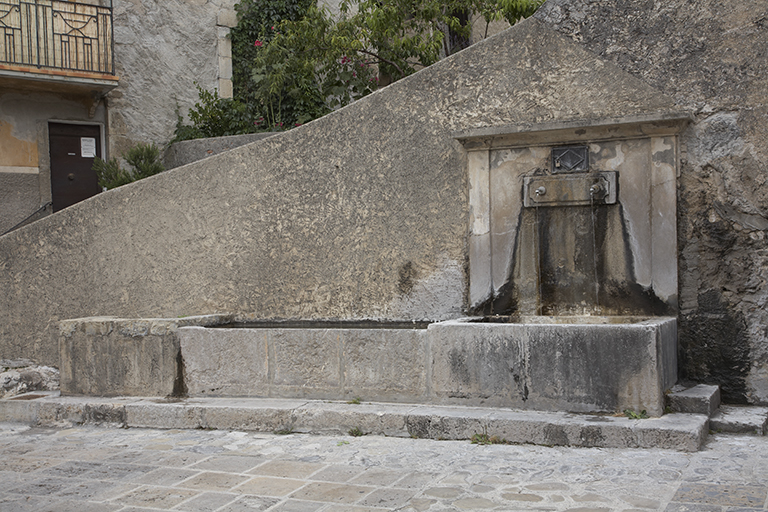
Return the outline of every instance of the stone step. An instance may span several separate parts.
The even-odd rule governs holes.
[[[479,435],[491,440],[552,446],[557,445],[621,448],[659,448],[683,451],[698,451],[703,444],[709,431],[707,416],[696,414],[669,414],[659,418],[633,419],[622,417],[551,412],[520,411],[511,409],[380,403],[352,403],[296,399],[204,398],[174,400],[127,397],[116,398],[62,397],[55,394],[24,399],[23,395],[9,400],[0,400],[0,421],[24,423],[41,426],[64,426],[74,424],[115,424],[126,427],[142,427],[180,429],[225,429],[255,431],[331,434],[347,434],[351,431],[377,435],[455,440],[470,439]]]
[[[719,386],[699,384],[692,387],[688,387],[676,385],[666,397],[667,406],[674,412],[699,414],[703,414],[711,417],[717,410],[720,405],[720,393]]]
[[[715,432],[736,433],[750,433],[758,435],[765,435],[768,431],[768,407],[727,406],[723,405],[710,419],[710,429]]]

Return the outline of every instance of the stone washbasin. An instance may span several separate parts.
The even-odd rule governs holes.
[[[367,401],[381,401],[488,406],[535,410],[604,413],[645,410],[651,416],[660,416],[664,409],[664,392],[677,382],[676,319],[672,317],[586,316],[561,317],[530,316],[513,319],[506,317],[467,318],[433,323],[380,323],[318,322],[233,324],[223,327],[189,326],[178,329],[186,390],[191,397],[214,396],[333,399],[360,398]]]

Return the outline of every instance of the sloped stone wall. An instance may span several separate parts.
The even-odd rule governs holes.
[[[696,121],[682,139],[686,147],[678,180],[678,214],[681,375],[688,379],[721,385],[725,402],[768,403],[768,252],[768,195],[766,189],[768,158],[768,6],[763,0],[742,0],[735,2],[720,0],[674,0],[658,3],[635,0],[617,0],[609,2],[550,0],[535,16],[583,46],[674,98],[677,103],[695,114]]]

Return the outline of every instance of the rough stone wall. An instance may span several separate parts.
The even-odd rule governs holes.
[[[219,89],[224,96],[231,96],[231,52],[226,34],[235,23],[234,0],[115,0],[113,6],[116,73],[120,80],[120,86],[108,95],[109,113],[109,140],[111,156],[119,156],[137,142],[165,144],[172,138],[176,120],[176,108],[184,116],[199,98],[193,81],[206,90]]]
[[[274,135],[274,133],[265,132],[267,133],[258,133],[217,137],[190,140],[173,143],[166,150],[163,156],[163,163],[166,169],[170,169],[182,166],[229,150]]]
[[[678,187],[678,212],[681,374],[684,378],[721,385],[725,402],[768,403],[768,247],[764,236],[768,225],[768,195],[766,191],[768,156],[768,4],[763,0],[672,0],[656,3],[643,0],[616,0],[602,3],[585,0],[550,0],[535,16],[563,34],[672,97],[681,106],[695,113],[696,121],[682,138],[688,153],[683,155]]]
[[[57,344],[51,335],[57,320],[90,316],[161,317],[224,312],[255,318],[436,320],[461,316],[465,308],[468,219],[467,157],[462,145],[452,137],[456,131],[488,126],[516,125],[667,112],[673,105],[670,99],[532,19],[323,118],[290,131],[90,198],[0,239],[0,348],[5,358],[27,356],[49,364],[58,364]],[[603,82],[617,87],[592,87]]]

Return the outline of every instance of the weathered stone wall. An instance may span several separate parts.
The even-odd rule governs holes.
[[[768,269],[768,247],[764,236],[768,225],[768,195],[766,191],[768,156],[768,4],[763,0],[741,0],[737,2],[718,0],[673,0],[653,3],[642,0],[616,0],[609,2],[550,0],[535,16],[573,40],[672,97],[681,106],[695,113],[696,121],[683,138],[688,154],[684,154],[678,184],[678,215],[681,373],[684,378],[722,385],[724,401],[768,403]]]
[[[58,323],[58,342],[60,353],[61,383],[60,387],[62,394],[81,394],[95,396],[180,396],[186,393],[182,372],[182,363],[179,349],[178,328],[194,325],[210,326],[230,322],[232,317],[217,315],[209,315],[170,319],[120,319],[109,317],[97,317],[65,320]]]
[[[228,36],[229,28],[235,25],[234,0],[115,0],[113,5],[116,73],[120,80],[120,86],[108,95],[110,156],[118,156],[137,142],[165,144],[172,138],[176,120],[176,108],[184,116],[199,98],[193,81],[208,91],[218,88],[223,97],[231,97],[231,52]]]
[[[267,132],[263,133],[258,133],[198,139],[177,142],[170,145],[163,154],[163,163],[166,169],[170,169],[186,165],[235,148],[240,146],[272,136],[275,133]]]
[[[90,316],[161,317],[224,312],[252,318],[377,318],[397,320],[454,318],[465,312],[467,285],[468,186],[466,152],[452,134],[471,128],[662,113],[674,107],[672,100],[532,19],[321,119],[282,134],[99,195],[1,238],[0,348],[3,357],[30,357],[49,364],[59,364],[54,329],[57,320]]]

